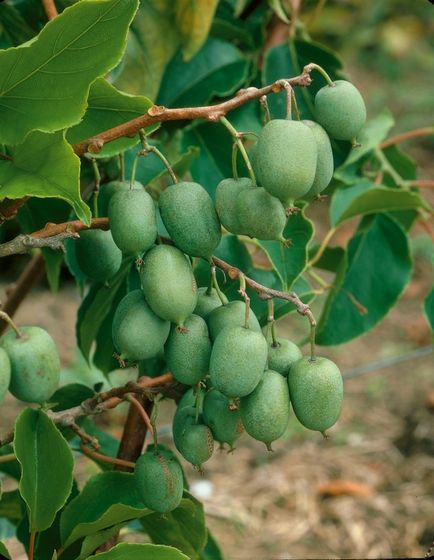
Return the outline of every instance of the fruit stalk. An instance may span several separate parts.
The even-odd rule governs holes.
[[[178,182],[178,180],[175,174],[173,169],[168,160],[160,150],[156,146],[150,145],[144,132],[142,128],[139,132],[142,148],[141,155],[145,156],[152,152],[161,160],[167,169],[168,173],[169,173],[174,184]]]
[[[11,328],[15,331],[17,338],[21,338],[23,336],[22,335],[17,326],[10,316],[5,312],[0,310],[0,319],[1,319],[7,323],[8,323]]]
[[[254,184],[256,184],[256,178],[249,157],[242,141],[242,138],[238,132],[228,120],[225,116],[221,116],[219,120],[226,127],[229,132],[233,137],[243,158],[247,168],[250,177]]]
[[[306,69],[310,69],[307,71],[311,72],[312,70],[316,70],[322,74],[322,75],[326,80],[329,86],[334,86],[334,82],[333,81],[327,72],[319,65],[314,63],[310,63],[304,68]]]

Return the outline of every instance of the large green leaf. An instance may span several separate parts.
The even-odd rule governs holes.
[[[360,215],[406,210],[415,210],[421,208],[429,210],[430,208],[426,201],[417,192],[396,188],[390,188],[375,185],[367,179],[361,179],[359,182],[346,188],[336,190],[333,195],[330,210],[330,214],[332,225],[336,226],[347,220]]]
[[[394,117],[388,109],[385,109],[367,122],[358,136],[357,139],[361,146],[352,149],[343,165],[346,166],[351,164],[361,159],[366,154],[375,148],[379,143],[385,139],[388,133],[394,124]]]
[[[189,60],[199,51],[206,39],[218,4],[218,0],[176,0],[176,22],[181,35],[183,56],[185,60]]]
[[[51,419],[41,410],[25,409],[17,419],[15,427],[14,447],[17,458],[21,465],[22,471],[19,488],[20,492],[28,507],[29,525],[31,531],[42,531],[50,527],[54,520],[56,514],[64,505],[71,491],[73,479],[72,471],[74,463],[71,451],[67,443]]]
[[[171,545],[185,553],[192,560],[199,560],[201,551],[204,549],[207,539],[207,530],[205,524],[205,518],[202,504],[196,499],[188,493],[184,493],[185,499],[181,502],[180,506],[173,511],[162,516],[155,513],[142,518],[141,523],[146,532],[154,543]]]
[[[399,224],[385,214],[364,218],[355,235],[348,244],[348,259],[343,261],[333,288],[328,297],[318,327],[317,342],[321,345],[334,345],[343,343],[363,334],[374,327],[385,316],[401,294],[410,279],[412,264],[407,236]]]
[[[283,234],[285,238],[291,240],[290,247],[285,247],[280,241],[257,241],[258,245],[265,251],[273,267],[281,279],[283,290],[289,290],[296,279],[304,270],[306,266],[308,258],[308,245],[313,236],[314,230],[313,222],[306,217],[302,208],[298,213],[289,217],[288,221]]]
[[[125,295],[126,287],[126,282],[131,266],[131,260],[125,260],[117,274],[110,280],[110,284],[94,283],[80,306],[77,316],[76,332],[78,345],[84,357],[88,360],[91,348],[107,316],[114,313],[114,310],[121,298]]]
[[[214,199],[216,186],[223,179],[232,176],[231,160],[232,146],[232,138],[225,128],[217,123],[201,123],[186,130],[183,141],[185,147],[193,145],[200,149],[199,155],[193,162],[191,168],[191,172],[193,179],[201,184]]]
[[[432,288],[432,289],[426,298],[424,302],[424,311],[432,331],[434,332],[434,288]]]
[[[141,0],[139,9],[132,24],[126,52],[120,73],[116,80],[116,84],[123,89],[136,94],[144,94],[152,99],[156,98],[166,66],[178,48],[180,40],[179,33],[175,21],[175,0]]]
[[[2,555],[5,559],[6,560],[11,560],[11,557],[4,543],[0,542],[0,555]]]
[[[15,199],[27,196],[42,198],[59,198],[69,203],[73,208],[79,219],[89,225],[91,216],[90,209],[81,199],[79,181],[80,161],[64,138],[64,134],[60,132],[53,134],[38,132],[31,132],[23,143],[14,147],[10,151],[13,161],[0,161],[0,199],[4,198]]]
[[[18,144],[33,129],[52,132],[77,123],[84,113],[90,84],[98,77],[103,75],[119,61],[125,46],[128,27],[137,8],[138,0],[82,0],[48,23],[37,37],[24,45],[0,52],[0,74],[2,78],[0,89],[0,117],[2,122],[0,141],[6,144]]]
[[[130,95],[118,90],[102,78],[98,78],[92,85],[89,93],[87,110],[82,121],[67,132],[67,139],[72,144],[96,135],[105,130],[116,126],[145,114],[153,103],[147,97]],[[109,157],[117,154],[137,144],[140,138],[136,135],[132,137],[124,137],[104,145],[101,151],[94,157]],[[147,134],[153,132],[159,125],[152,125],[146,129]]]
[[[98,560],[189,560],[189,558],[174,548],[162,545],[146,544],[138,544],[120,543],[109,551],[100,554],[96,557],[93,556],[88,558],[98,558]]]
[[[200,560],[224,560],[223,554],[218,544],[209,530],[207,532],[207,541],[205,547],[200,556]]]
[[[61,538],[65,548],[77,540],[117,524],[123,523],[150,514],[151,510],[147,509],[137,495],[136,490],[134,474],[111,471],[95,475],[88,481],[80,494],[67,505],[62,513],[60,525]]]
[[[123,524],[118,524],[98,532],[92,534],[85,537],[82,543],[80,551],[80,555],[74,560],[83,560],[89,557],[89,555],[98,549],[98,547],[107,542],[118,533]]]
[[[205,103],[215,96],[226,96],[231,94],[245,82],[248,76],[249,64],[248,60],[241,51],[231,44],[214,38],[209,38],[198,53],[188,62],[183,61],[181,51],[177,52],[167,67],[162,81],[158,97],[158,103],[167,106],[176,107],[198,105]]]

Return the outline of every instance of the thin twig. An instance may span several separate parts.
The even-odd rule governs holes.
[[[0,455],[0,463],[3,463],[12,461],[16,459],[16,457],[15,453],[9,453],[11,454]]]
[[[422,179],[417,180],[409,181],[408,185],[411,187],[424,188],[434,188],[434,180]]]
[[[408,140],[428,136],[434,135],[434,127],[423,127],[425,128],[420,128],[412,130],[399,134],[388,139],[383,142],[379,145],[380,149],[384,149],[390,146]]]
[[[148,415],[143,407],[137,398],[130,394],[126,396],[126,400],[127,400],[136,408],[139,413],[152,436],[154,439],[155,435],[154,432],[154,428]]]

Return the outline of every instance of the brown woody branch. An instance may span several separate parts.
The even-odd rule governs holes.
[[[10,241],[0,245],[0,258],[16,254],[23,254],[28,252],[35,248],[49,248],[55,250],[65,250],[64,243],[65,239],[72,238],[77,238],[79,237],[78,233],[71,231],[66,231],[47,238],[39,238],[31,235],[23,234],[17,236],[17,237]]]
[[[54,0],[42,0],[43,7],[49,21],[55,18],[58,14],[58,13]]]
[[[87,152],[98,153],[106,143],[126,136],[134,136],[142,129],[151,125],[162,122],[203,119],[214,122],[218,120],[229,112],[255,99],[259,99],[264,95],[281,92],[284,87],[284,83],[293,86],[307,86],[311,84],[310,73],[313,69],[308,64],[299,76],[280,80],[261,88],[251,87],[239,90],[233,98],[218,104],[198,107],[170,108],[154,105],[144,115],[112,128],[74,145],[74,150],[77,155],[82,156]]]
[[[59,425],[69,426],[73,425],[77,419],[86,416],[97,415],[107,410],[115,408],[124,401],[125,395],[133,393],[140,395],[144,395],[145,393],[158,392],[162,387],[170,385],[173,381],[173,377],[171,373],[167,373],[158,377],[152,378],[144,376],[140,378],[135,382],[130,382],[123,386],[114,388],[108,391],[100,393],[84,401],[79,405],[63,411],[57,412],[48,411],[48,414],[52,421]],[[14,433],[10,432],[0,440],[0,447],[13,441]]]

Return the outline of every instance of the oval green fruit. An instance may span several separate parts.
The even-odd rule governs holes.
[[[303,122],[310,128],[314,136],[317,145],[318,155],[315,176],[312,186],[305,196],[306,199],[314,198],[326,189],[332,178],[334,170],[334,163],[331,143],[326,131],[317,123],[305,119]]]
[[[236,210],[240,233],[244,235],[262,240],[275,240],[286,241],[283,234],[287,219],[284,207],[278,198],[271,195],[262,187],[257,187],[249,189],[245,189],[238,195],[236,203]]]
[[[0,348],[0,402],[2,401],[9,387],[11,378],[11,364],[8,356],[6,352],[3,348]]]
[[[344,140],[353,141],[359,133],[366,121],[366,109],[364,101],[360,93],[356,87],[348,81],[342,80],[337,80],[331,85],[327,85],[321,88],[317,93],[315,97],[315,113],[316,119],[332,138],[339,140]]]
[[[178,248],[189,255],[209,259],[220,242],[221,236],[221,228],[217,213],[211,198],[205,189],[197,183],[191,182],[180,182],[167,187],[160,196],[159,205],[161,216],[166,229]]]
[[[177,410],[179,410],[185,407],[192,407],[195,405],[196,401],[196,396],[195,391],[193,387],[191,387],[183,394],[181,398],[177,404]]]
[[[197,287],[190,262],[180,250],[172,246],[166,245],[160,245],[151,249],[145,256],[145,262],[141,272],[142,287],[147,301],[154,312],[160,317],[174,323],[181,328],[186,318],[192,314],[197,302]]]
[[[58,387],[60,376],[60,360],[56,346],[52,338],[44,329],[34,326],[20,327],[21,336],[17,337],[14,331],[8,331],[0,340],[0,345],[7,353],[10,361],[11,371],[11,377],[9,391],[19,400],[30,403],[43,403],[48,401]]]
[[[292,205],[294,201],[306,194],[312,186],[314,180],[317,161],[317,146],[312,131],[303,122],[280,119],[275,119],[266,124],[259,136],[257,151],[255,157],[255,171],[259,184],[272,195],[280,200],[286,207]]]
[[[167,339],[170,331],[170,323],[166,320],[162,319],[154,313],[147,303],[141,290],[134,290],[126,295],[120,302],[115,312],[112,325],[112,334],[114,346],[120,355],[121,359],[128,360],[134,362],[151,358],[157,356],[161,350]]]
[[[171,454],[156,450],[158,452],[150,451],[146,452],[139,457],[136,463],[134,474],[137,491],[143,502],[150,509],[159,513],[166,513],[173,510],[180,504],[183,493],[183,474],[181,466],[178,462]]]
[[[139,361],[138,366],[138,370],[139,376],[145,375],[149,377],[156,377],[163,374],[163,373],[167,372],[167,366],[164,355],[164,347],[161,348],[157,355],[151,358]]]
[[[108,214],[111,232],[115,243],[123,253],[127,255],[138,256],[142,254],[153,246],[157,236],[157,228],[155,206],[152,197],[142,188],[140,189],[125,189],[118,192],[112,196],[109,206]]]
[[[214,310],[208,315],[207,319],[211,340],[215,340],[220,332],[227,327],[244,326],[245,322],[245,317],[246,307],[244,301],[234,300],[225,305],[220,306]],[[258,319],[254,313],[250,308],[249,319],[249,325],[250,329],[257,332],[261,332],[261,328]]]
[[[261,333],[242,327],[237,326],[224,328],[215,339],[211,355],[210,366],[210,378],[214,387],[228,397],[242,397],[252,393],[262,377],[267,362],[267,342]]]
[[[122,254],[113,239],[111,232],[95,229],[91,229],[80,232],[80,237],[75,243],[76,257],[78,265],[85,276],[91,280],[98,282],[105,282],[112,278],[118,271],[122,262]]]
[[[247,433],[253,438],[266,444],[267,448],[271,451],[271,443],[283,435],[287,427],[289,418],[290,406],[289,393],[286,379],[279,373],[272,370],[266,370],[262,378],[252,393],[244,397],[240,401],[240,413],[243,424]]]
[[[292,365],[288,379],[289,392],[294,411],[299,421],[307,428],[323,432],[335,424],[339,417],[341,410],[343,398],[343,380],[339,369],[335,363],[328,359],[318,356],[313,362],[309,357],[304,357]]]
[[[103,217],[108,216],[108,210],[110,201],[113,195],[120,191],[129,190],[130,188],[135,189],[143,189],[143,185],[135,180],[131,188],[131,183],[128,181],[118,181],[112,181],[107,183],[103,183],[100,187],[98,195],[98,216]]]
[[[221,306],[222,302],[219,297],[215,288],[210,289],[207,287],[200,287],[198,290],[198,298],[196,306],[194,310],[194,314],[205,318],[216,308]],[[227,298],[223,294],[224,303],[227,304],[228,302]]]
[[[205,424],[211,429],[214,439],[219,442],[229,444],[232,449],[236,440],[240,436],[244,429],[241,421],[239,409],[230,409],[230,399],[218,390],[212,388],[205,396],[203,407],[203,416]]]
[[[214,447],[214,441],[212,433],[208,426],[200,423],[196,423],[192,424],[188,424],[185,426],[179,441],[179,450],[183,457],[189,462],[200,469],[203,463],[210,459],[213,453]]]
[[[236,203],[238,195],[245,190],[248,190],[255,186],[250,178],[241,178],[237,179],[230,178],[222,180],[217,186],[216,191],[216,207],[219,218],[223,226],[230,232],[234,234],[240,234],[240,226],[238,221],[238,217]]]
[[[296,344],[286,339],[278,338],[276,340],[277,344],[276,346],[271,342],[268,346],[268,366],[270,370],[276,371],[282,375],[287,377],[292,365],[302,357],[302,352]]]
[[[208,374],[211,349],[211,343],[206,322],[202,317],[192,314],[185,322],[186,332],[173,327],[165,346],[165,353],[168,367],[176,380],[184,384],[190,385],[194,385]]]
[[[177,450],[181,452],[182,446],[182,440],[183,434],[187,426],[192,425],[196,423],[196,409],[194,405],[196,400],[196,396],[189,393],[187,398],[186,394],[178,405],[172,421],[172,434],[174,443]],[[201,422],[202,418],[200,414],[197,421]],[[194,396],[194,400],[191,404],[191,402]]]

